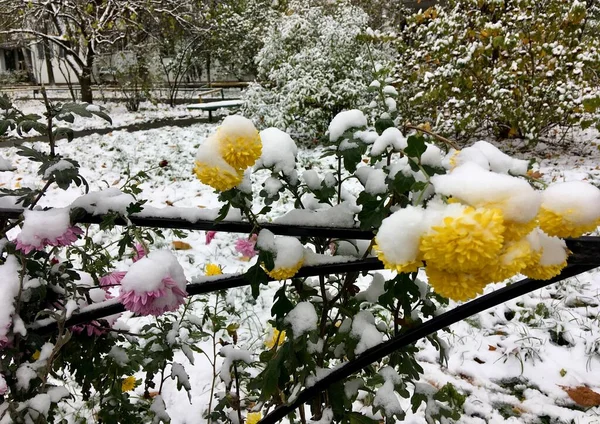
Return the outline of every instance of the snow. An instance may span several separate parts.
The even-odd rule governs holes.
[[[356,300],[360,301],[364,301],[374,303],[378,303],[380,296],[385,293],[385,279],[381,273],[375,273],[369,286],[367,289],[361,292],[356,295]]]
[[[2,156],[0,156],[0,172],[5,171],[11,171],[15,169],[10,161],[9,161]]]
[[[368,176],[365,186],[365,191],[368,193],[373,195],[382,194],[386,192],[388,188],[386,181],[387,175],[383,170],[379,169],[374,169]]]
[[[557,237],[551,237],[539,230],[539,238],[542,250],[542,255],[539,262],[542,266],[558,265],[563,263],[567,260],[568,252],[565,241]]]
[[[233,345],[227,345],[222,347],[218,354],[224,358],[219,375],[223,382],[228,386],[231,382],[231,368],[234,362],[241,361],[246,362],[244,363],[249,364],[253,362],[252,353],[248,350],[235,348]]]
[[[373,315],[370,311],[363,310],[357,313],[352,320],[351,335],[359,340],[355,349],[355,354],[359,355],[368,349],[377,345],[383,341],[383,335],[378,330],[375,324],[375,319]]]
[[[360,110],[354,109],[352,110],[344,111],[337,114],[330,123],[328,130],[329,134],[329,138],[331,142],[335,142],[347,131],[353,128],[361,128],[367,126],[367,120],[364,114]]]
[[[344,227],[346,228],[354,226],[354,214],[350,207],[347,203],[340,203],[342,204],[316,211],[309,210],[295,209],[290,211],[284,215],[274,220],[274,223],[290,225],[307,225],[321,227]]]
[[[70,162],[66,160],[62,159],[55,164],[48,167],[44,173],[44,179],[49,179],[53,172],[57,171],[61,171],[75,168],[75,166]],[[0,167],[1,165],[1,160],[0,162]]]
[[[24,221],[22,229],[17,238],[21,243],[42,248],[45,239],[54,240],[58,238],[64,234],[70,226],[70,222],[69,209],[63,208],[57,208],[47,211],[37,211],[25,210],[23,213],[24,217]]]
[[[452,196],[474,207],[481,207],[492,206],[501,210],[506,220],[519,223],[525,223],[531,221],[538,213],[541,201],[540,193],[534,190],[525,180],[507,175],[490,172],[471,162],[468,162],[456,167],[450,174],[431,176],[431,181],[437,193],[447,196]]]
[[[161,287],[163,278],[171,277],[183,291],[187,282],[183,269],[171,251],[167,250],[157,250],[151,252],[146,256],[131,265],[121,283],[122,289],[126,291],[133,291],[137,293],[141,293],[155,291]]]
[[[82,208],[88,212],[94,214],[105,214],[112,211],[114,212],[118,212],[123,215],[127,214],[126,208],[135,201],[134,197],[130,194],[123,193],[120,189],[113,187],[100,191],[94,191],[79,197],[71,203],[70,208]]]
[[[2,288],[0,291],[0,346],[4,345],[8,342],[7,338],[7,334],[10,329],[12,322],[12,317],[15,311],[14,301],[19,292],[20,282],[19,272],[20,268],[16,256],[8,256],[4,264],[0,265],[0,283]]]
[[[278,236],[271,239],[268,230],[261,230],[261,231],[257,240],[257,247],[264,250],[268,250],[274,253],[275,257],[275,265],[274,269],[287,268],[293,268],[303,261],[304,255],[304,248],[297,238],[289,237],[280,237]]]
[[[262,144],[262,153],[255,165],[255,169],[271,169],[276,173],[282,172],[285,176],[292,177],[295,173],[297,148],[293,139],[286,133],[276,128],[268,128],[259,132]]]
[[[302,173],[302,178],[310,190],[319,190],[321,187],[321,181],[319,177],[317,172],[314,170],[307,170]]]
[[[373,156],[379,156],[383,154],[389,146],[396,151],[400,151],[405,149],[408,145],[407,140],[404,136],[400,130],[394,127],[390,127],[383,131],[381,135],[376,139],[371,148],[370,155]]]
[[[420,207],[409,206],[395,212],[383,220],[375,239],[378,247],[384,254],[387,260],[394,264],[406,264],[414,261],[418,258],[420,238],[428,228],[427,222],[424,209]]]
[[[551,184],[542,193],[542,207],[561,215],[571,211],[568,215],[570,220],[574,223],[584,225],[600,220],[600,189],[589,183],[581,181],[572,181]]]
[[[285,323],[291,325],[292,329],[293,337],[297,338],[311,331],[315,331],[317,328],[318,317],[314,306],[309,302],[299,302],[288,314],[284,320]]]

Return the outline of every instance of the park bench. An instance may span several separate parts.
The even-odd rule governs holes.
[[[226,100],[211,102],[202,103],[186,105],[188,110],[200,110],[207,111],[209,115],[209,122],[212,122],[212,112],[221,109],[237,108],[243,105],[245,101],[238,99],[232,100]]]

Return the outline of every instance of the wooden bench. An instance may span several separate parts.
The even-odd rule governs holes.
[[[209,122],[212,122],[212,112],[222,108],[226,109],[239,107],[243,105],[245,101],[238,99],[233,100],[227,100],[211,102],[202,103],[186,105],[188,110],[200,110],[207,111],[209,115]]]

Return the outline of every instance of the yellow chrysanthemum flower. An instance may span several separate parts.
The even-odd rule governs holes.
[[[451,155],[448,161],[448,162],[450,166],[450,170],[452,170],[457,166],[457,162],[459,154],[460,154],[461,150],[455,150]]]
[[[549,235],[563,238],[570,237],[576,238],[593,231],[600,225],[600,221],[595,221],[584,224],[578,223],[580,220],[577,211],[573,209],[569,209],[562,213],[558,213],[542,206],[538,216],[540,228]]]
[[[216,134],[219,144],[220,152],[223,158],[228,164],[237,169],[244,169],[253,165],[261,155],[262,151],[262,145],[258,130],[238,136],[225,131],[220,127]]]
[[[134,376],[130,376],[123,379],[122,384],[122,392],[128,392],[132,390],[136,387],[136,380]]]
[[[222,275],[222,271],[220,267],[218,265],[210,263],[205,266],[205,272],[206,276]]]
[[[547,280],[552,278],[560,274],[563,269],[568,265],[566,261],[562,263],[557,265],[547,265],[545,266],[538,263],[528,267],[521,271],[522,274],[530,278],[538,280]]]
[[[39,350],[36,350],[32,355],[31,357],[32,359],[37,361],[40,357],[41,353]]]
[[[293,277],[298,271],[302,266],[304,262],[304,258],[292,267],[285,267],[275,268],[270,271],[265,272],[272,278],[276,280],[285,280]]]
[[[482,292],[484,287],[490,282],[489,278],[486,278],[478,274],[454,273],[441,270],[431,266],[427,266],[426,271],[429,284],[435,292],[443,296],[456,301],[464,301],[475,297]]]
[[[512,242],[505,246],[499,257],[497,263],[485,270],[489,276],[491,281],[500,282],[512,277],[527,267],[537,262],[541,256],[541,253],[533,251],[531,246],[526,239],[522,239],[516,242]]]
[[[424,265],[421,260],[411,261],[406,263],[400,264],[392,262],[386,258],[385,253],[375,244],[373,248],[377,254],[378,259],[384,264],[385,269],[391,270],[400,273],[406,273],[417,272],[419,268]]]
[[[503,235],[505,243],[521,240],[523,238],[533,230],[537,226],[537,222],[535,219],[525,223],[519,223],[511,221],[504,221],[505,230]]]
[[[224,191],[232,189],[241,183],[243,176],[241,172],[234,173],[228,170],[215,166],[211,166],[203,162],[196,161],[194,169],[194,172],[199,180],[203,183],[208,185],[220,191]]]
[[[447,216],[442,220],[442,224],[432,226],[431,231],[422,237],[420,247],[422,255],[428,266],[432,266],[438,269],[445,269],[451,272],[474,272],[482,269],[496,260],[503,245],[503,235],[504,229],[502,212],[497,209],[491,209],[464,207],[461,215],[455,216]]]
[[[278,329],[274,329],[273,334],[271,338],[265,341],[265,345],[268,349],[272,349],[275,345],[280,346],[285,342],[286,332],[284,331],[279,331]]]
[[[261,420],[262,416],[263,415],[259,412],[249,412],[247,415],[246,420],[246,424],[256,424]]]

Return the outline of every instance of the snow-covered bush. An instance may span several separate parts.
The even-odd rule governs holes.
[[[404,31],[397,63],[397,86],[404,101],[401,116],[417,124],[428,120],[434,129],[461,139],[468,139],[474,134],[492,134],[500,138],[513,137],[537,140],[554,129],[563,129],[578,125],[584,127],[598,124],[600,52],[600,34],[590,28],[595,22],[589,14],[595,13],[585,2],[514,0],[490,1],[453,0],[413,16]]]
[[[338,112],[363,105],[367,87],[372,79],[375,65],[389,57],[381,46],[369,46],[369,42],[360,36],[366,29],[368,17],[362,10],[345,2],[338,2],[317,7],[303,1],[296,1],[289,4],[289,12],[282,15],[267,33],[264,45],[256,58],[258,66],[258,82],[250,86],[245,94],[246,104],[244,111],[245,115],[252,118],[261,128],[275,127],[287,132],[303,143],[313,143],[326,129],[326,125]]]

